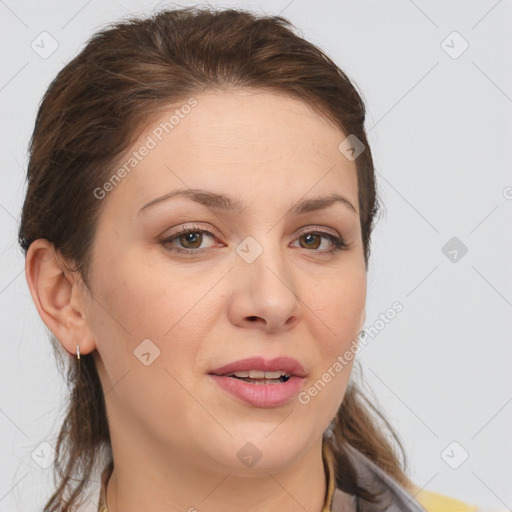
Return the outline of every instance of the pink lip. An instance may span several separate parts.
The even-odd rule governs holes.
[[[211,371],[209,375],[222,388],[230,394],[256,407],[267,408],[280,406],[294,399],[299,393],[306,374],[302,365],[294,359],[287,357],[279,357],[271,360],[267,360],[261,357],[254,357],[234,362]],[[287,381],[269,384],[257,384],[249,383],[227,375],[236,371],[247,371],[250,370],[273,371],[282,370],[291,375]]]
[[[295,398],[299,393],[304,378],[293,376],[286,382],[281,382],[273,384],[254,384],[245,382],[234,377],[221,376],[210,374],[210,377],[216,381],[218,385],[230,394],[256,407],[265,408],[276,407],[284,404]]]
[[[283,356],[272,359],[266,359],[262,357],[253,357],[240,360],[233,362],[211,371],[208,373],[221,376],[232,373],[236,371],[261,370],[262,371],[275,371],[282,370],[291,375],[299,377],[305,377],[306,375],[304,368],[298,361],[292,358]]]

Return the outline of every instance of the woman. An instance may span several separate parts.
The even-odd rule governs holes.
[[[56,354],[69,353],[70,406],[58,440],[56,467],[58,486],[44,510],[66,512],[81,502],[97,462],[102,471],[98,511],[198,511],[370,511],[475,510],[461,503],[420,490],[406,476],[400,442],[385,419],[360,391],[351,373],[365,316],[366,279],[373,222],[378,209],[373,162],[364,129],[365,105],[346,75],[317,48],[294,33],[285,18],[257,16],[244,11],[189,8],[162,12],[149,19],[126,21],[96,34],[50,85],[39,110],[30,147],[27,192],[18,239],[26,255],[26,277],[36,308],[51,333]],[[394,440],[381,430],[385,424]]]

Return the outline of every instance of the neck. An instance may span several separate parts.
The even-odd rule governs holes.
[[[301,459],[278,471],[264,471],[257,474],[242,474],[233,470],[208,470],[193,462],[194,457],[183,458],[174,456],[171,461],[163,462],[160,457],[149,456],[149,451],[137,454],[130,450],[113,450],[115,465],[107,486],[106,497],[109,512],[133,512],[146,509],[155,512],[196,512],[200,510],[211,512],[231,512],[243,510],[249,512],[275,512],[285,510],[291,512],[302,512],[306,510],[314,512],[323,512],[327,485],[320,439]],[[185,461],[178,464],[178,460]]]

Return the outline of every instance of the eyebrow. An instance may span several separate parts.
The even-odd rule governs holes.
[[[189,188],[176,190],[148,202],[140,209],[137,215],[151,206],[173,197],[183,197],[210,208],[242,214],[246,211],[246,205],[239,199],[234,196],[216,193],[201,189],[192,189]],[[331,195],[303,200],[292,206],[285,215],[297,215],[328,208],[330,206],[337,203],[343,204],[356,214],[359,214],[352,203],[346,198],[338,194],[331,194]]]

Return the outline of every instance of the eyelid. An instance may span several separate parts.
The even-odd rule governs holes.
[[[180,234],[184,231],[190,231],[194,230],[201,231],[208,231],[213,235],[217,237],[222,237],[219,231],[211,226],[203,226],[197,223],[194,223],[189,225],[188,224],[180,226],[176,228],[172,228],[172,231],[167,230],[162,233],[158,238],[169,238]]]
[[[317,226],[313,225],[311,226],[307,226],[303,228],[298,232],[296,236],[300,236],[305,233],[309,233],[313,231],[318,231],[325,234],[331,234],[338,238],[342,236],[335,230],[331,228],[329,228],[325,226]]]

